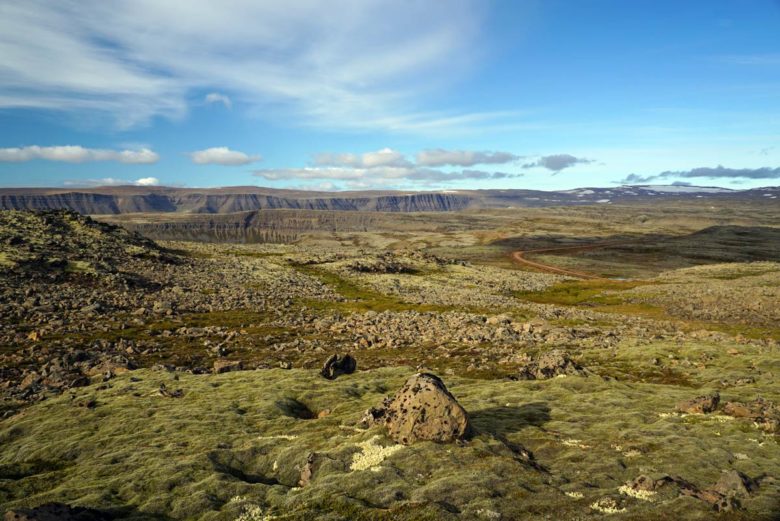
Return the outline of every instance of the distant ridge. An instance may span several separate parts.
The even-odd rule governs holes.
[[[76,189],[72,188],[0,188],[0,209],[30,210],[67,209],[90,215],[110,215],[134,213],[175,213],[220,214],[272,209],[357,211],[366,212],[448,212],[472,209],[496,209],[501,208],[559,206],[594,204],[626,204],[651,200],[691,198],[776,200],[780,194],[780,186],[743,190],[682,185],[638,185],[612,188],[583,188],[561,191],[547,191],[516,189],[413,191],[373,191],[323,192],[251,187],[194,188],[121,186]]]

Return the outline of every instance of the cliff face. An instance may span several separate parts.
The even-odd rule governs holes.
[[[0,209],[23,210],[69,209],[84,214],[162,213],[175,212],[221,214],[270,209],[361,211],[418,212],[455,211],[467,208],[474,198],[452,194],[430,193],[361,197],[344,196],[320,197],[302,197],[244,193],[234,194],[184,193],[108,194],[77,192],[57,193],[0,193]]]
[[[353,192],[315,192],[252,187],[234,187],[199,189],[124,186],[86,189],[75,191],[36,188],[0,189],[0,209],[24,210],[69,209],[83,214],[110,215],[135,213],[224,214],[262,210],[297,210],[391,212],[448,212],[469,209],[585,205],[590,204],[622,204],[686,200],[715,201],[734,198],[765,203],[777,200],[780,195],[780,187],[770,187],[740,191],[715,188],[679,187],[630,187],[580,189],[561,191],[546,191],[513,189],[499,190],[465,190],[434,192],[375,191]]]
[[[329,212],[305,210],[273,209],[267,210],[215,215],[196,214],[188,216],[182,215],[170,220],[153,220],[147,221],[125,220],[121,217],[111,218],[104,218],[147,237],[159,240],[193,240],[207,242],[274,243],[287,243],[295,241],[301,234],[315,232],[344,232],[378,230],[388,225],[387,215],[379,212],[339,211]]]
[[[122,213],[116,197],[111,195],[71,192],[67,193],[44,195],[34,194],[0,194],[0,208],[7,210],[36,210],[69,209],[84,214],[113,214]]]

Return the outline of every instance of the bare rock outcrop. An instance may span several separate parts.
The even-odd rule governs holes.
[[[552,350],[540,354],[535,360],[525,365],[519,372],[515,379],[524,380],[531,380],[552,378],[558,376],[578,375],[583,376],[587,374],[586,370],[571,359],[564,351],[558,350]]]
[[[363,421],[363,425],[382,424],[387,428],[389,436],[396,442],[407,445],[422,441],[431,441],[445,443],[463,439],[469,436],[473,431],[468,414],[448,390],[440,378],[430,373],[418,373],[409,378],[393,397],[385,399],[382,407],[369,409]]]

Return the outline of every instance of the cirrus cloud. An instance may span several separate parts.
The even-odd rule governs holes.
[[[301,0],[292,9],[287,3],[228,0],[216,3],[205,0],[117,0],[110,3],[98,0],[29,0],[3,3],[0,21],[0,55],[3,59],[0,81],[0,108],[30,108],[111,115],[122,128],[145,123],[158,116],[180,118],[186,114],[193,92],[219,93],[225,89],[240,97],[252,113],[309,126],[394,130],[429,130],[431,125],[456,130],[463,127],[463,118],[494,119],[496,114],[420,110],[426,91],[444,85],[475,61],[482,22],[488,9],[475,0],[400,3],[393,0],[333,0],[327,3]],[[377,20],[382,20],[382,30],[377,30]],[[212,95],[213,102],[226,102]]]
[[[219,103],[223,105],[228,109],[232,109],[232,102],[230,98],[226,95],[217,92],[213,92],[205,95],[204,101],[208,104],[214,104]]]
[[[226,166],[239,166],[259,161],[262,159],[260,155],[250,155],[243,152],[231,150],[227,147],[214,147],[206,149],[195,151],[189,154],[193,163],[201,165],[212,164],[216,164]]]
[[[144,148],[137,150],[118,150],[86,148],[78,145],[52,146],[40,146],[35,145],[22,147],[0,148],[0,162],[25,162],[35,160],[43,160],[73,163],[79,163],[101,161],[114,161],[129,164],[153,164],[159,160],[159,155],[148,148]]]

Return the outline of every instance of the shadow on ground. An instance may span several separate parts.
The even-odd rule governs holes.
[[[518,432],[527,427],[539,427],[550,420],[550,408],[546,402],[536,402],[515,406],[494,407],[471,412],[470,417],[475,428],[481,432],[489,433],[495,436],[502,436]]]

